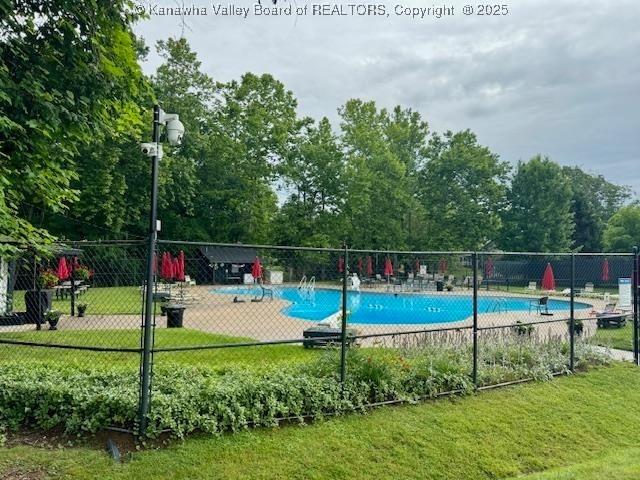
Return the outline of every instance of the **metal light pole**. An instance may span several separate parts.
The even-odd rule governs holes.
[[[171,145],[180,145],[184,132],[184,128],[177,114],[167,114],[156,104],[153,110],[153,142],[141,144],[142,153],[151,158],[151,172],[152,176],[147,259],[145,297],[143,313],[141,346],[142,352],[140,374],[139,423],[139,435],[143,437],[147,426],[151,395],[151,380],[153,345],[153,331],[155,324],[153,289],[154,281],[154,262],[158,232],[157,209],[159,161],[162,157],[162,146],[160,142],[160,129],[162,125],[166,126],[167,139]]]
[[[151,201],[149,221],[149,231],[147,257],[146,274],[145,300],[143,312],[142,332],[141,389],[139,411],[139,435],[144,435],[147,425],[147,418],[150,406],[151,358],[153,325],[155,321],[153,295],[154,276],[153,265],[156,248],[158,230],[157,225],[157,204],[158,188],[159,152],[157,148],[151,158],[151,172],[152,176],[151,191]],[[160,107],[155,104],[153,112],[153,143],[159,145],[160,133]]]

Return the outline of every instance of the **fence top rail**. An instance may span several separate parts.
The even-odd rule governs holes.
[[[61,244],[71,245],[75,247],[90,246],[137,246],[147,244],[146,240],[131,239],[133,240],[80,240],[76,241],[58,242]]]
[[[349,253],[417,255],[466,255],[499,256],[515,256],[566,257],[574,256],[579,257],[634,257],[633,252],[539,252],[489,251],[455,250],[409,250],[387,249],[355,249],[346,247]],[[222,242],[190,241],[158,239],[158,244],[175,245],[206,246],[237,248],[271,249],[295,251],[338,252],[344,252],[344,247],[316,247],[281,245],[228,243]],[[146,244],[146,240],[132,239],[128,240],[70,240],[63,242],[56,242],[55,244],[75,247],[90,246],[138,246]]]
[[[518,256],[516,255],[539,256],[561,256],[568,257],[572,255],[577,256],[625,256],[632,257],[634,254],[630,252],[527,252],[493,251],[451,250],[409,250],[387,249],[355,249],[346,247],[349,253],[370,253],[393,254],[434,255],[470,255],[474,254],[483,255],[492,255],[497,256],[502,255]],[[234,243],[172,240],[159,239],[158,244],[177,245],[206,246],[267,249],[273,249],[307,251],[338,252],[343,252],[345,247],[314,247],[279,245]]]

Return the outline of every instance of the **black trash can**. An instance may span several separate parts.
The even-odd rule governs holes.
[[[440,292],[444,291],[444,282],[442,281],[436,281],[436,288],[438,292]]]
[[[26,307],[25,322],[39,325],[45,323],[44,314],[51,308],[52,304],[53,290],[27,290],[25,293],[25,305]]]
[[[167,318],[167,328],[183,328],[183,317],[185,306],[178,304],[169,304],[165,307]]]

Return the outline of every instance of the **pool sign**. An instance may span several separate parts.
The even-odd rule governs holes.
[[[619,299],[618,303],[619,307],[631,307],[631,292],[632,294],[631,279],[629,278],[618,278],[619,292]]]

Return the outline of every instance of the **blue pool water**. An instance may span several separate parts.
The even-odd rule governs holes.
[[[347,308],[350,312],[349,322],[359,324],[424,324],[454,322],[464,320],[472,315],[472,297],[468,295],[399,293],[355,292],[349,291]],[[317,289],[313,292],[303,292],[294,287],[273,287],[274,296],[292,302],[282,312],[288,316],[305,320],[319,321],[339,311],[341,307],[341,291],[326,289]],[[500,311],[528,311],[533,297],[501,297],[499,307]],[[246,300],[259,294],[260,290],[255,287],[221,287],[211,292],[235,295]],[[478,310],[479,314],[497,311],[496,297],[486,297],[480,296],[478,300]],[[570,307],[569,301],[549,299],[549,312],[568,311]],[[582,309],[592,307],[588,304],[575,302],[575,309]]]

